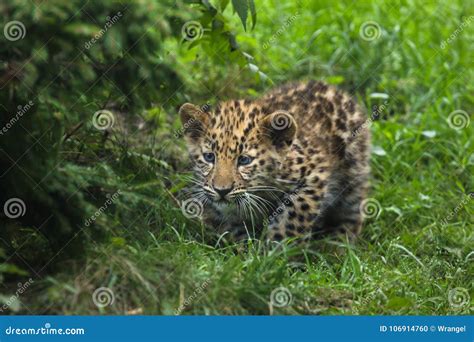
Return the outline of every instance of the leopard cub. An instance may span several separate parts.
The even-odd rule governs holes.
[[[307,238],[335,232],[344,232],[351,235],[357,234],[361,229],[362,219],[359,207],[366,194],[368,186],[370,134],[365,125],[366,119],[365,114],[350,96],[322,82],[310,82],[284,85],[255,100],[233,100],[220,103],[212,111],[208,106],[200,107],[186,103],[179,110],[189,154],[194,170],[187,201],[196,201],[203,210],[202,217],[205,223],[213,227],[220,233],[229,232],[235,238],[253,237],[261,233],[263,227],[268,226],[267,235],[269,239],[276,240],[297,236]]]

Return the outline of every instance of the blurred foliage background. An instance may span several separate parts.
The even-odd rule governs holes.
[[[267,300],[272,289],[283,284],[292,290],[295,306],[277,309],[284,313],[462,313],[445,301],[450,288],[463,287],[472,295],[472,220],[472,202],[467,202],[451,224],[439,224],[472,188],[472,125],[457,131],[446,123],[447,114],[459,109],[471,114],[473,107],[473,9],[469,2],[403,1],[368,2],[215,0],[173,1],[61,1],[9,0],[1,2],[0,69],[0,126],[8,129],[0,131],[0,204],[16,197],[24,202],[24,214],[13,218],[0,211],[1,303],[11,303],[19,282],[32,278],[36,283],[1,312],[16,313],[172,313],[202,282],[209,281],[207,293],[181,313],[246,314],[275,312]],[[218,238],[198,223],[183,217],[175,196],[186,183],[186,161],[176,109],[185,101],[204,104],[235,97],[254,97],[282,82],[310,78],[322,79],[352,93],[369,111],[383,107],[383,116],[374,123],[373,196],[383,204],[384,214],[374,222],[370,222],[358,247],[338,246],[346,252],[309,255],[291,246],[276,250],[255,240],[247,245],[215,245]],[[99,285],[114,288],[115,304],[105,308],[95,306],[90,297]],[[113,126],[97,129],[97,111],[112,115]],[[363,39],[363,26],[375,22],[376,38]],[[15,23],[17,31],[7,31]]]

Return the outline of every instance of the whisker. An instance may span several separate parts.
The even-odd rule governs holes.
[[[252,211],[254,207],[257,211],[257,213],[262,213],[262,210],[259,204],[253,197],[249,196],[247,198],[251,206],[253,206]]]
[[[249,191],[273,191],[282,193],[287,194],[287,192],[275,187],[269,186],[253,186],[255,187],[250,187],[246,190]]]
[[[246,197],[245,200],[248,204],[250,215],[250,219],[253,227],[255,223],[255,217],[254,219],[255,212],[253,207],[252,206],[253,203],[251,198],[250,197]]]
[[[266,208],[267,209],[268,209],[272,207],[272,203],[269,201],[257,195],[248,193],[248,196],[253,199],[254,199],[256,206],[258,206],[260,213],[260,214],[265,215]]]

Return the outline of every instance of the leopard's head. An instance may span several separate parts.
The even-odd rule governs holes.
[[[241,101],[231,101],[220,104],[215,110],[211,110],[207,107],[200,107],[187,103],[182,106],[179,111],[181,120],[184,127],[184,136],[186,140],[190,157],[194,167],[196,177],[193,181],[201,191],[199,195],[209,201],[220,204],[227,204],[241,200],[243,196],[251,197],[260,192],[271,189],[275,183],[275,178],[282,165],[295,137],[297,128],[295,120],[288,112],[278,111],[271,113],[265,113],[256,105]]]

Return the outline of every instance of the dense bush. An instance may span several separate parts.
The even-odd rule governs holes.
[[[132,180],[121,180],[120,176],[135,172],[140,173],[135,179],[148,180],[156,176],[156,168],[161,167],[158,160],[150,161],[156,151],[144,143],[142,151],[130,152],[126,146],[130,143],[114,133],[119,129],[136,132],[146,127],[148,133],[159,127],[169,128],[168,122],[174,123],[176,118],[163,115],[183,100],[183,85],[175,70],[179,68],[163,49],[164,38],[173,37],[187,44],[218,45],[223,47],[238,60],[245,60],[226,24],[222,12],[228,3],[222,2],[218,10],[207,2],[143,1],[130,2],[110,0],[99,2],[67,1],[51,1],[37,5],[26,0],[3,2],[0,6],[4,33],[1,37],[0,54],[1,151],[0,156],[1,183],[0,204],[14,198],[11,210],[20,210],[20,215],[2,215],[0,236],[9,255],[16,250],[20,259],[43,267],[57,252],[68,252],[76,255],[82,238],[74,238],[84,228],[91,232],[93,224],[84,225],[87,220],[119,186],[129,185]],[[252,14],[252,8],[238,6],[243,1],[235,1],[234,5],[245,24],[247,11]],[[198,32],[184,30],[184,24],[189,21],[199,23]],[[193,34],[205,35],[205,39],[195,43]],[[156,198],[160,193],[159,189],[150,194]],[[132,139],[141,140],[136,133]]]
[[[2,132],[2,154],[0,158],[2,173],[2,191],[0,201],[4,203],[11,198],[19,198],[25,205],[25,214],[17,220],[2,218],[5,226],[1,234],[8,247],[12,244],[19,246],[44,237],[54,252],[59,251],[84,224],[90,197],[83,190],[92,184],[82,183],[74,172],[69,155],[64,153],[72,130],[78,129],[78,125],[90,128],[91,117],[99,109],[113,107],[121,111],[138,110],[169,95],[179,87],[179,80],[170,67],[158,60],[161,37],[170,33],[165,16],[156,18],[156,13],[165,13],[165,3],[144,5],[138,2],[126,5],[118,1],[92,2],[84,4],[80,1],[53,1],[39,7],[31,8],[31,3],[26,1],[3,3],[1,10],[5,22],[2,28],[11,23],[9,34],[3,35],[0,54],[2,58],[1,79],[2,126],[8,128]],[[143,34],[142,25],[147,25],[154,34]],[[64,250],[72,251],[72,246],[82,239],[74,239],[73,244]]]

